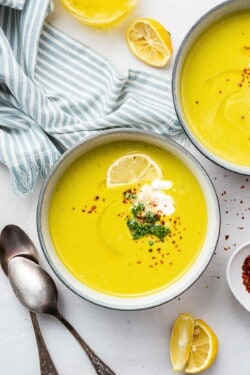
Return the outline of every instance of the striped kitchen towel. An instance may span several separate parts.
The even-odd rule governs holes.
[[[0,0],[0,52],[0,161],[9,168],[14,188],[17,193],[22,194],[32,190],[38,177],[44,178],[61,153],[83,139],[87,135],[106,129],[123,128],[134,128],[145,129],[150,132],[168,135],[180,132],[180,125],[176,118],[172,102],[170,82],[163,77],[138,71],[130,70],[126,75],[120,76],[108,61],[86,46],[62,33],[45,21],[46,16],[53,10],[53,1],[45,0]]]

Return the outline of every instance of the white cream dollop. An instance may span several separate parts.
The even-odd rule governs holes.
[[[148,184],[143,185],[138,193],[137,201],[144,204],[146,210],[152,211],[157,214],[168,216],[174,213],[175,209],[173,197],[161,190],[169,190],[172,186],[172,182],[168,180],[164,180],[154,179],[150,185]]]

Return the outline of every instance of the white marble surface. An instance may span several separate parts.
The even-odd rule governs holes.
[[[208,171],[215,185],[221,206],[222,220],[221,234],[215,256],[207,269],[193,287],[176,300],[162,306],[146,311],[132,312],[112,311],[96,306],[77,297],[56,280],[60,296],[60,307],[62,312],[72,323],[95,350],[112,368],[118,375],[153,375],[172,374],[168,353],[170,328],[175,318],[181,312],[188,312],[207,321],[217,333],[220,344],[219,356],[216,362],[205,374],[210,375],[249,375],[249,345],[250,319],[249,314],[234,298],[228,288],[225,275],[227,260],[237,246],[249,240],[250,214],[250,184],[245,176],[236,175],[226,171],[208,161],[194,150],[198,158]],[[59,28],[90,46],[111,60],[121,73],[130,68],[141,69],[171,78],[172,63],[166,69],[158,70],[144,65],[130,54],[124,40],[124,31],[130,20],[136,16],[143,16],[157,19],[169,29],[172,35],[175,54],[183,37],[195,21],[206,11],[221,1],[215,0],[153,0],[142,0],[133,15],[112,29],[98,31],[82,25],[65,12],[57,0],[55,4],[55,11],[50,21]],[[39,364],[34,336],[28,313],[15,298],[6,277],[0,271],[0,374],[5,375],[39,375]],[[45,339],[60,375],[96,374],[85,355],[74,340],[54,318],[41,316],[39,320]],[[40,184],[33,194],[20,198],[13,193],[8,172],[4,166],[0,165],[0,229],[10,223],[20,225],[33,239],[40,251],[42,265],[50,272],[39,247],[36,229],[35,213]]]

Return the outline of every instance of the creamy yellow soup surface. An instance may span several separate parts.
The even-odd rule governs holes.
[[[177,280],[188,270],[197,257],[205,238],[207,227],[207,211],[204,196],[195,178],[183,162],[168,152],[158,147],[135,141],[122,141],[98,147],[84,155],[72,164],[62,176],[57,184],[51,199],[49,214],[49,222],[51,237],[59,257],[69,271],[78,279],[97,291],[116,296],[135,296],[148,294],[161,289]],[[169,227],[170,233],[162,240],[154,236],[147,236],[134,240],[126,223],[131,215],[131,201],[124,199],[124,192],[131,191],[139,191],[141,186],[137,184],[126,186],[106,188],[106,174],[109,167],[113,162],[122,156],[134,152],[144,153],[153,159],[163,171],[163,179],[172,182],[166,193],[172,197],[174,204],[174,212],[161,218],[160,222]],[[142,186],[148,185],[143,181]]]
[[[250,166],[250,26],[250,11],[244,11],[226,17],[216,22],[196,41],[189,54],[184,65],[181,78],[181,97],[183,109],[191,130],[204,146],[220,157],[233,163],[244,166]]]

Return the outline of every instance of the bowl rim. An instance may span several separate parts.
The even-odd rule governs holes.
[[[75,294],[84,299],[97,305],[111,309],[120,310],[127,310],[132,311],[149,309],[161,305],[178,297],[187,290],[199,279],[210,263],[213,257],[219,239],[221,224],[221,215],[218,197],[216,191],[209,175],[194,155],[179,144],[173,140],[157,134],[152,134],[143,130],[121,128],[114,130],[105,130],[93,135],[85,137],[82,142],[78,143],[63,154],[54,165],[45,179],[41,188],[38,200],[36,215],[36,222],[39,241],[44,255],[50,267],[61,282]],[[65,160],[72,154],[89,142],[97,138],[103,137],[111,135],[116,136],[117,134],[122,135],[129,135],[144,136],[148,138],[148,142],[152,142],[152,137],[160,142],[165,143],[182,154],[186,161],[188,160],[204,180],[204,186],[201,186],[201,181],[198,181],[205,197],[204,187],[205,183],[208,188],[211,195],[211,200],[213,204],[215,223],[213,223],[214,233],[211,239],[212,245],[201,270],[197,271],[189,284],[172,294],[171,297],[160,298],[156,301],[150,301],[150,296],[157,296],[158,292],[140,297],[129,297],[128,301],[134,301],[134,304],[124,305],[125,297],[111,297],[116,302],[105,301],[87,296],[71,285],[65,277],[55,265],[47,248],[45,241],[45,237],[42,226],[42,211],[46,196],[46,191],[50,182],[53,178],[54,173]],[[193,269],[194,265],[199,257],[199,255],[190,268]],[[103,296],[108,297],[103,293],[98,293]],[[65,271],[67,269],[63,264]],[[207,233],[205,240],[207,240]]]
[[[244,251],[245,248],[249,248],[249,252],[250,250],[250,241],[247,241],[243,243],[236,248],[229,258],[226,268],[226,277],[228,286],[231,292],[237,301],[249,312],[250,312],[250,305],[249,307],[243,303],[239,295],[238,290],[237,292],[235,287],[234,289],[234,284],[232,280],[232,270],[231,270],[236,257],[239,256],[240,253]]]
[[[194,23],[186,34],[181,43],[178,49],[173,67],[173,71],[171,83],[173,101],[175,110],[178,118],[181,124],[184,131],[190,140],[197,150],[201,152],[206,158],[213,162],[217,165],[225,169],[238,174],[246,175],[250,175],[250,166],[240,165],[231,162],[224,159],[217,155],[213,152],[208,150],[198,139],[191,130],[184,118],[179,101],[177,93],[179,88],[178,79],[180,72],[177,71],[180,70],[179,66],[181,63],[182,54],[185,46],[196,31],[199,26],[210,16],[217,13],[222,9],[235,5],[240,2],[243,4],[247,4],[246,0],[226,0],[221,3],[214,6],[206,12]],[[234,8],[234,11],[227,13],[229,14],[237,13],[235,12],[242,10]],[[198,33],[195,39],[195,41],[200,34]],[[250,10],[250,2],[249,5]]]

